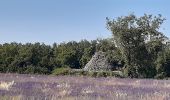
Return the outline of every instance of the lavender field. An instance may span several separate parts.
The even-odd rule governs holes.
[[[165,80],[143,79],[128,79],[108,78],[97,78],[70,76],[52,76],[38,75],[6,74],[0,74],[0,100],[170,100],[170,80]]]

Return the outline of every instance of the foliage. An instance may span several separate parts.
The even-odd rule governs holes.
[[[33,44],[29,43],[24,44],[12,42],[13,43],[7,43],[0,45],[0,72],[5,72],[29,74],[51,74],[54,69],[63,67],[67,66],[67,67],[76,69],[83,68],[87,62],[91,59],[92,55],[96,52],[96,46],[97,42],[95,41],[96,40],[92,41],[83,40],[79,42],[71,41],[72,42],[58,44],[54,43],[53,46],[46,45],[42,43],[43,44],[37,43]]]
[[[59,68],[55,69],[52,73],[52,75],[66,75],[79,76],[83,76],[98,77],[117,77],[121,78],[125,77],[122,73],[121,71],[89,71],[79,70],[67,68]]]
[[[58,68],[53,70],[52,75],[68,75],[70,72],[70,68]]]
[[[133,14],[128,15],[130,16],[119,17],[115,20],[109,20],[107,17],[107,26],[110,31],[112,31],[113,36],[115,45],[117,46],[121,53],[123,60],[124,58],[125,63],[126,71],[130,77],[151,77],[155,76],[155,74],[153,74],[157,72],[153,72],[155,68],[154,67],[156,66],[155,62],[158,57],[158,54],[164,50],[162,50],[163,42],[166,38],[163,34],[164,33],[159,32],[160,25],[162,24],[165,19],[160,15],[156,16],[148,15],[145,14],[144,16],[138,17]]]
[[[118,76],[120,77],[123,76],[139,78],[159,78],[170,77],[170,46],[168,38],[160,31],[160,27],[162,23],[166,20],[160,15],[156,16],[150,15],[145,14],[144,16],[138,17],[133,14],[129,14],[131,15],[119,17],[115,19],[111,20],[107,18],[107,27],[112,33],[113,37],[105,39],[99,39],[90,41],[82,40],[78,42],[72,41],[65,43],[65,42],[58,44],[54,43],[52,46],[41,43],[29,43],[23,44],[14,42],[10,43],[0,44],[0,72],[7,73],[37,74],[49,74],[64,75],[62,74],[93,76],[93,77]],[[79,71],[71,70],[72,69],[82,69],[88,62],[94,54],[99,51],[105,52],[109,63],[114,66],[114,70],[118,71],[122,71],[123,73],[116,74],[112,72],[88,72],[80,70]]]

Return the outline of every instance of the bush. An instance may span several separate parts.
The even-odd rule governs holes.
[[[167,76],[166,75],[163,71],[162,73],[156,75],[155,78],[158,79],[163,79]]]
[[[91,77],[96,77],[97,76],[97,72],[90,71],[90,73],[89,71],[87,75]]]
[[[104,76],[102,71],[97,73],[97,77],[104,77]]]
[[[52,75],[66,75],[70,74],[70,70],[72,69],[69,68],[57,68],[52,71]]]
[[[124,76],[122,72],[120,71],[91,71],[77,70],[78,69],[74,70],[76,69],[64,68],[58,68],[54,70],[53,69],[52,75],[68,75],[79,76],[83,76],[98,77],[116,77],[123,78]]]

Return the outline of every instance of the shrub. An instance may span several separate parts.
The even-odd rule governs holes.
[[[97,76],[97,72],[90,71],[89,73],[88,71],[88,76],[92,77],[96,77]]]
[[[102,71],[97,73],[97,77],[104,77],[104,76]]]
[[[78,76],[82,76],[97,77],[116,77],[123,78],[124,76],[122,72],[120,71],[90,71],[78,70],[67,68],[65,68],[61,67],[63,68],[58,68],[54,70],[53,69],[52,75],[69,75]]]
[[[62,68],[57,68],[52,71],[52,75],[66,75],[70,74],[70,70],[72,69],[68,68],[64,68],[60,67]]]
[[[164,79],[166,75],[163,71],[162,73],[156,75],[155,78],[158,79]]]

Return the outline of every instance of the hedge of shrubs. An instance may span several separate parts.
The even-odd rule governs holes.
[[[68,68],[59,68],[55,69],[52,73],[52,75],[66,75],[79,76],[83,76],[98,77],[116,77],[123,78],[124,76],[122,72],[120,71],[91,71],[77,70],[72,69]]]

